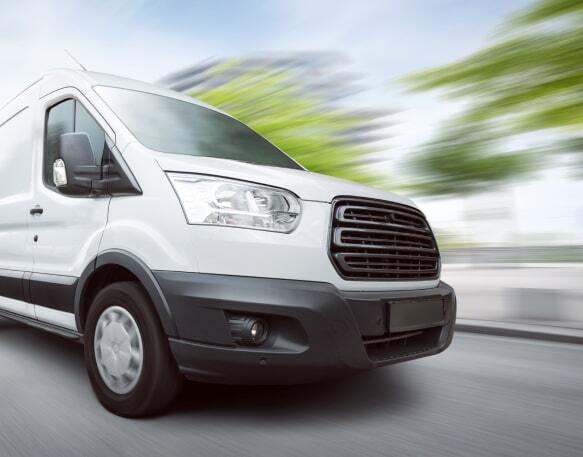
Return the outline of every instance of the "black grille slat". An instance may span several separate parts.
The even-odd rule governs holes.
[[[339,244],[340,247],[360,248],[375,249],[381,249],[393,251],[412,252],[425,253],[430,254],[435,254],[437,251],[433,249],[415,246],[405,246],[391,245],[390,247],[386,246],[382,246],[376,245],[371,246],[358,244],[351,244],[348,246],[345,244]],[[368,255],[373,255],[372,253]]]
[[[366,247],[369,249],[379,249],[383,250],[388,248],[386,247],[394,247],[396,248],[400,246],[405,247],[414,246],[424,248],[427,246],[425,244],[418,242],[414,242],[406,243],[401,240],[396,240],[392,242],[389,240],[378,240],[374,243],[370,242],[374,240],[355,239],[347,238],[343,238],[340,242],[336,242],[336,246],[342,246],[348,248],[359,248]]]
[[[420,227],[426,227],[425,219],[421,216],[391,209],[377,208],[373,208],[361,206],[346,206],[339,208],[338,219],[343,220],[351,220],[355,218],[360,219],[387,222],[394,221],[398,219],[405,223],[412,222]]]
[[[383,248],[389,246],[403,245],[404,246],[415,246],[424,247],[432,249],[434,245],[433,237],[417,233],[413,234],[401,231],[355,228],[347,228],[337,227],[334,231],[334,243],[338,246],[353,247],[351,246],[359,247],[366,245],[372,247],[377,246]]]
[[[405,230],[398,231],[386,230],[373,229],[357,228],[340,228],[339,226],[338,230],[342,232],[348,232],[356,234],[371,235],[385,235],[406,236],[412,238],[422,239],[426,240],[433,241],[433,237],[431,235],[416,233],[410,233]]]
[[[391,251],[385,255],[387,256],[398,255],[397,251],[401,251],[403,253],[420,253],[431,254],[435,255],[437,252],[437,250],[432,248],[419,247],[415,246],[405,246],[391,245],[390,247],[386,246],[382,246],[372,245],[376,248],[383,248],[384,250]],[[351,244],[348,246],[345,244],[340,244],[337,246],[344,247],[348,247],[357,249],[360,248],[362,249],[371,247],[367,245],[355,244]],[[370,253],[369,256],[375,256],[382,255],[384,254]],[[406,254],[404,255],[415,256],[415,254]]]
[[[392,262],[372,261],[368,260],[354,260],[347,262],[352,267],[356,268],[364,266],[369,266],[373,267],[377,266],[392,267],[397,268],[416,267],[421,267],[425,268],[430,269],[434,267],[432,261],[425,261],[425,263],[420,263],[412,261]],[[345,258],[339,258],[340,262],[346,261]]]
[[[373,253],[366,255],[367,260],[382,259],[404,261],[410,260],[417,261],[427,261],[434,262],[436,257],[430,256],[416,256],[401,254],[382,254],[377,256]],[[362,257],[359,252],[344,252],[342,253],[335,253],[334,256],[336,258],[343,258],[347,256],[356,257]]]
[[[431,271],[424,271],[417,269],[413,269],[409,270],[401,268],[387,268],[383,266],[382,268],[378,268],[385,274],[394,274],[398,277],[404,277],[410,275],[420,276],[423,275],[429,275],[431,276],[435,273]],[[355,272],[363,272],[365,273],[374,272],[376,269],[369,265],[366,267],[350,267]]]
[[[336,239],[338,245],[344,243],[348,245],[368,244],[397,243],[401,242],[408,246],[413,244],[421,246],[430,247],[433,240],[414,239],[412,240],[407,235],[403,236],[403,234],[393,235],[387,235],[387,237],[382,237],[370,236],[358,234],[354,234],[350,232],[340,232],[341,229],[337,229],[336,234],[340,233],[340,237]]]
[[[423,213],[414,208],[396,203],[354,198],[338,198],[334,203],[332,230],[330,246],[331,258],[338,271],[346,279],[363,280],[410,280],[433,279],[439,277],[439,253],[435,240]]]
[[[393,229],[400,229],[404,230],[413,231],[416,233],[427,233],[427,229],[419,227],[402,224],[390,223],[373,221],[367,220],[347,219],[335,218],[339,222],[345,223],[348,227],[352,225],[357,226],[373,226],[377,229],[379,226],[386,227]]]

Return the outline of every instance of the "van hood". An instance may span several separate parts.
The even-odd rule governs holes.
[[[303,200],[329,203],[338,196],[347,196],[371,198],[395,202],[417,207],[410,199],[385,191],[362,185],[349,181],[307,171],[259,165],[225,159],[188,156],[164,153],[156,156],[157,162],[163,171],[172,172],[199,173],[247,181],[285,189],[291,191]]]

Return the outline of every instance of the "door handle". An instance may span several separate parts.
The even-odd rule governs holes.
[[[30,209],[30,214],[32,215],[34,215],[39,214],[37,215],[42,215],[44,210],[39,206],[35,206],[35,207]]]

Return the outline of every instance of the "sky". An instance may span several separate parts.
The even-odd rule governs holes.
[[[362,74],[369,89],[360,96],[359,103],[370,103],[377,107],[399,111],[393,120],[392,137],[386,144],[388,159],[407,154],[414,146],[430,136],[438,124],[458,109],[436,94],[411,95],[404,92],[398,80],[411,72],[458,59],[471,53],[491,41],[503,17],[531,3],[527,0],[371,0],[349,1],[328,0],[164,1],[21,0],[17,2],[3,2],[0,20],[0,105],[50,68],[75,66],[62,50],[67,49],[90,69],[153,82],[172,72],[209,58],[314,51],[331,51],[344,53],[350,63],[350,70]],[[520,215],[514,226],[537,232],[557,232],[569,225],[569,236],[583,236],[580,230],[570,229],[575,223],[541,221],[528,195],[545,194],[541,201],[556,211],[549,188],[560,181],[564,193],[583,191],[583,187],[566,181],[563,174],[549,176],[541,176],[533,189],[525,185],[511,191],[518,202],[512,203]],[[441,224],[450,225],[461,218],[460,201],[438,202],[422,202]],[[559,211],[572,214],[583,222],[582,208],[569,206]],[[482,205],[480,196],[473,204]]]
[[[22,0],[17,2],[4,2],[0,19],[0,42],[1,74],[0,101],[9,96],[22,85],[52,67],[71,66],[71,61],[61,50],[68,49],[90,69],[153,81],[172,71],[209,57],[242,56],[265,52],[313,51],[318,50],[344,52],[353,62],[356,70],[367,75],[372,86],[380,86],[407,73],[466,55],[485,43],[502,16],[528,3],[524,0],[459,1],[455,0],[391,0],[337,1],[324,0],[170,1],[119,1]]]

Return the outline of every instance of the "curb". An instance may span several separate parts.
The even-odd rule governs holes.
[[[535,324],[527,324],[491,321],[468,319],[460,319],[458,318],[456,322],[456,331],[509,337],[523,338],[566,343],[583,344],[583,329],[577,329]]]
[[[478,263],[448,263],[445,260],[441,268],[445,272],[449,270],[488,269],[509,269],[532,268],[562,268],[579,269],[583,268],[583,263],[579,262],[545,263],[498,263],[494,262],[490,263],[486,262]]]

